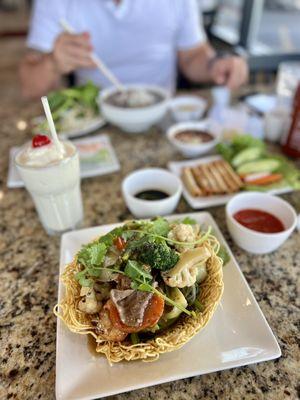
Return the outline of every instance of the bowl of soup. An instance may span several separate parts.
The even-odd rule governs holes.
[[[102,114],[107,121],[126,132],[133,133],[138,133],[147,131],[152,126],[159,122],[163,117],[166,112],[169,94],[165,89],[152,85],[127,85],[122,92],[114,87],[107,88],[100,91],[98,99],[98,104]]]
[[[295,211],[289,203],[282,199],[276,196],[264,193],[248,192],[250,193],[241,193],[235,196],[227,203],[226,210],[226,220],[228,229],[233,239],[238,246],[251,253],[258,254],[266,254],[274,251],[281,246],[295,229],[297,222],[297,216]]]
[[[197,122],[188,122],[178,123],[170,127],[167,132],[167,138],[184,156],[189,157],[194,157],[210,152],[215,146],[218,142],[220,137],[220,131],[217,125],[212,121],[208,119]]]

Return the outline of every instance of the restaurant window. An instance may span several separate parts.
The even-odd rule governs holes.
[[[300,0],[219,0],[216,10],[214,21],[211,29],[213,36],[229,44],[238,52],[248,54],[251,68],[268,69],[276,69],[280,62],[290,60],[300,60],[300,43],[299,39],[300,35]]]

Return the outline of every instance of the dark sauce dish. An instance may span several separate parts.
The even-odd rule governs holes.
[[[212,134],[206,131],[202,130],[196,130],[188,129],[186,130],[180,131],[174,135],[174,139],[187,144],[196,144],[196,145],[209,142],[214,140],[215,138]]]
[[[133,215],[140,218],[171,214],[176,207],[180,198],[182,191],[182,184],[179,177],[164,169],[160,168],[147,168],[132,172],[123,180],[122,187],[122,192],[127,206]]]
[[[168,129],[167,134],[168,139],[185,157],[194,157],[211,152],[218,142],[221,133],[215,123],[208,119],[192,122],[184,122],[175,124]]]
[[[139,192],[135,194],[135,197],[142,200],[153,201],[157,201],[165,199],[169,197],[170,195],[170,194],[164,191],[155,189],[148,189]]]

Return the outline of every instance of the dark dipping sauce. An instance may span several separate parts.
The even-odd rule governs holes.
[[[159,190],[151,189],[149,190],[141,191],[134,195],[137,198],[142,200],[155,201],[162,200],[170,196],[171,195],[167,193]]]
[[[271,214],[267,212],[256,209],[245,209],[237,212],[233,215],[234,219],[242,225],[247,228],[256,231],[264,233],[277,233],[281,232],[285,230],[285,228],[283,224],[278,218]]]
[[[179,133],[175,134],[175,139],[184,143],[189,144],[197,144],[206,143],[210,141],[214,140],[214,136],[211,134],[205,131],[195,130],[184,130],[186,131],[177,132]]]

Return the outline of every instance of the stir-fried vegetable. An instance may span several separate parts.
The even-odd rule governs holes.
[[[103,308],[99,315],[105,319],[109,318],[115,332],[132,333],[147,331],[153,332],[166,326],[166,321],[175,320],[182,312],[189,316],[194,316],[193,307],[198,310],[197,297],[200,283],[206,276],[205,263],[211,254],[207,247],[202,245],[209,239],[211,232],[211,227],[205,232],[201,232],[195,221],[189,218],[178,221],[170,222],[161,217],[148,221],[130,221],[122,226],[117,228],[82,248],[76,258],[82,269],[74,276],[82,287],[81,311],[93,314]],[[132,343],[138,343],[138,336],[131,336]]]
[[[156,242],[152,242],[148,241],[143,244],[138,250],[138,259],[142,262],[150,266],[150,267],[164,271],[171,269],[179,260],[179,255],[165,243]]]

